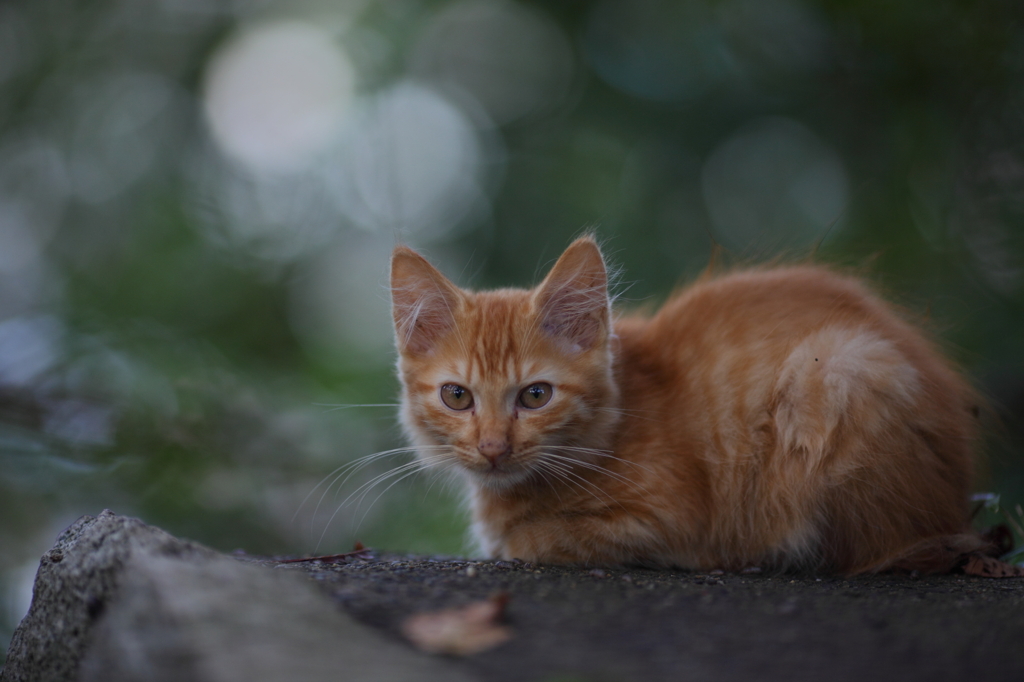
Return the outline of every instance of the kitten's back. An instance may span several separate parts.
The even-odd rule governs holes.
[[[624,420],[615,450],[659,472],[658,508],[680,510],[664,522],[678,525],[678,550],[692,566],[764,562],[822,564],[840,571],[864,570],[903,558],[921,538],[955,535],[966,531],[966,502],[972,479],[973,393],[928,340],[856,281],[813,266],[740,272],[698,283],[675,296],[652,318],[624,318],[616,325],[619,347],[617,369],[623,407],[648,418]]]

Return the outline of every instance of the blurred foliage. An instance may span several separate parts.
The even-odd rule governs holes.
[[[461,1],[14,0],[0,5],[0,547],[0,576],[7,634],[23,613],[27,583],[38,555],[74,517],[108,507],[226,550],[273,553],[345,550],[357,538],[368,545],[427,552],[467,552],[457,487],[442,478],[413,477],[377,486],[359,504],[344,499],[409,455],[371,462],[343,484],[330,473],[362,456],[402,445],[392,407],[342,407],[395,401],[385,279],[387,253],[397,240],[420,247],[463,286],[531,285],[574,235],[594,227],[619,269],[623,305],[655,303],[705,267],[716,243],[733,263],[809,258],[860,269],[913,315],[925,317],[994,402],[990,488],[1009,501],[1024,500],[1024,314],[1024,5],[1015,1],[904,0],[576,0],[564,3]]]

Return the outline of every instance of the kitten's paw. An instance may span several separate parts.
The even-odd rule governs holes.
[[[964,574],[992,578],[1001,578],[1024,577],[1024,567],[1011,564],[977,552],[966,555],[964,564],[960,567]]]

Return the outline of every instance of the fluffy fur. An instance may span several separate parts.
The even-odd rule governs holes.
[[[967,502],[972,483],[976,396],[929,341],[858,281],[820,267],[800,266],[739,272],[698,282],[675,295],[655,315],[612,318],[605,265],[595,241],[588,237],[574,241],[536,289],[469,292],[456,287],[417,253],[401,245],[394,251],[391,272],[404,428],[433,464],[456,464],[469,484],[475,531],[487,555],[541,562],[737,569],[747,566],[801,567],[852,573],[890,568],[945,570],[959,557],[983,544],[969,530]],[[550,402],[531,410],[520,401],[523,390],[539,383],[552,387]],[[472,395],[471,408],[454,410],[441,399],[443,386],[460,386]]]

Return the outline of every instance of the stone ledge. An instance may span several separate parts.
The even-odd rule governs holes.
[[[252,680],[338,679],[340,675],[363,680],[464,680],[464,676],[440,660],[421,655],[350,618],[299,572],[269,569],[243,563],[130,518],[105,511],[96,517],[83,517],[65,531],[40,562],[31,609],[14,634],[2,680],[11,682],[50,681],[100,682],[186,680],[217,682]]]
[[[594,569],[535,565],[519,562],[412,557],[364,550],[327,562],[284,563],[279,558],[227,557],[139,522],[107,513],[77,521],[41,560],[32,609],[15,634],[2,680],[187,680],[210,681],[307,679],[544,681],[560,678],[585,680],[742,682],[783,679],[793,682],[929,681],[943,679],[1024,680],[1024,579],[995,580],[955,575],[920,578],[890,575],[851,577],[764,574],[703,574],[681,571]],[[459,609],[490,599],[498,592],[505,607],[500,625],[511,635],[495,646],[460,658],[419,654],[404,638],[409,617],[420,612]]]

